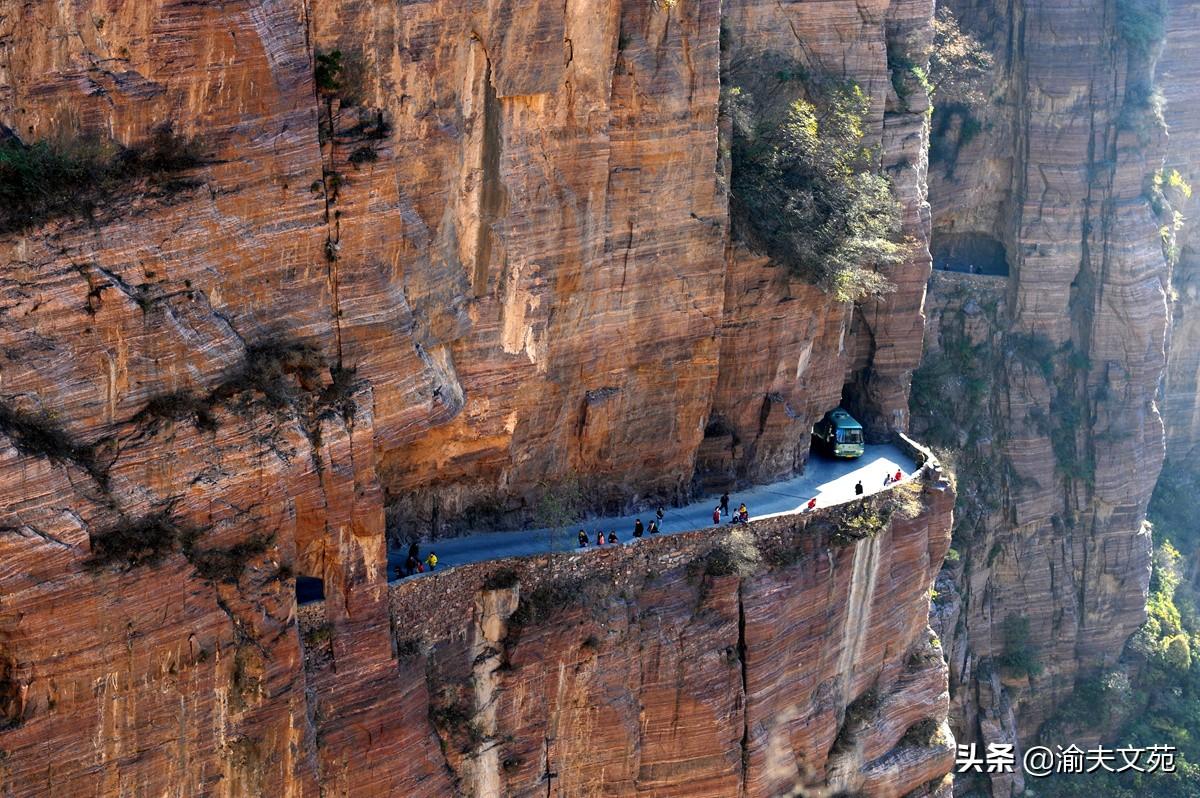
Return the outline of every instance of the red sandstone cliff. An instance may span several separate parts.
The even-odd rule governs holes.
[[[1028,742],[1079,678],[1114,666],[1126,639],[1143,620],[1151,544],[1142,520],[1164,456],[1161,386],[1168,343],[1168,268],[1147,186],[1162,163],[1166,138],[1151,92],[1157,48],[1142,49],[1124,38],[1112,4],[951,2],[963,26],[981,38],[997,59],[988,104],[972,110],[975,136],[963,135],[966,118],[934,120],[938,158],[930,172],[934,260],[964,257],[979,266],[996,266],[1003,276],[937,275],[930,290],[926,359],[914,387],[914,431],[956,450],[961,500],[955,540],[965,557],[938,589],[955,594],[941,610],[939,627],[949,642],[956,733],[965,740]],[[1034,652],[1043,669],[1032,674],[1001,666],[1007,652],[1001,625],[1011,616],[1028,623],[1027,651]],[[1001,776],[989,784],[992,796],[1020,795],[1021,779]],[[1171,37],[1191,29],[1187,15],[1171,17]],[[1167,91],[1189,92],[1186,76]]]
[[[497,674],[505,699],[482,717],[491,738],[513,732],[517,765],[482,750],[467,765],[450,757],[424,664],[453,684],[465,675],[464,640],[412,654],[391,622],[386,577],[385,506],[410,523],[400,531],[440,531],[463,517],[517,523],[543,483],[577,473],[597,506],[688,495],[694,484],[768,478],[804,465],[811,422],[846,393],[879,436],[905,427],[907,378],[920,356],[928,215],[924,202],[925,100],[919,90],[901,104],[888,75],[888,50],[921,59],[929,37],[929,3],[573,2],[99,3],[0,4],[0,123],[25,140],[98,134],[136,146],[167,124],[203,154],[168,186],[140,179],[125,183],[85,218],[56,218],[0,239],[0,794],[447,795],[453,784],[539,786],[538,735],[561,721],[563,746],[585,747],[590,722],[613,734],[613,763],[558,772],[578,795],[611,778],[616,794],[776,794],[794,774],[890,795],[942,780],[948,739],[917,723],[944,717],[943,668],[923,645],[925,598],[950,522],[944,493],[931,492],[929,513],[870,542],[809,550],[796,565],[693,584],[678,561],[639,578],[621,616],[610,595],[611,633],[591,655],[571,643],[552,655],[573,668],[609,661],[641,679],[561,677],[562,695],[546,693],[546,643],[576,632],[571,609],[527,630],[504,656],[525,675]],[[730,242],[718,103],[723,63],[769,51],[801,56],[863,85],[872,99],[869,134],[903,201],[913,260],[889,275],[899,289],[884,302],[850,310]],[[327,627],[302,644],[296,625],[295,575],[323,578]],[[338,49],[356,77],[337,91],[314,84],[314,57]],[[877,693],[845,722],[846,709],[875,683]]]

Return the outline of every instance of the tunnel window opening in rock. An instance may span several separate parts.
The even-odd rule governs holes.
[[[8,657],[0,653],[0,731],[18,725],[20,721],[20,694],[14,673],[14,665]]]
[[[296,599],[298,604],[303,604],[320,601],[323,601],[325,597],[323,580],[319,578],[304,576],[297,576],[296,581]]]
[[[1008,276],[1009,270],[1006,250],[1002,243],[989,235],[977,233],[960,233],[962,234],[935,235],[932,241],[931,250],[935,270],[992,276]]]

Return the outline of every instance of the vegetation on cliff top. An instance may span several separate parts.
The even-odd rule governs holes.
[[[733,129],[732,149],[731,208],[736,231],[750,247],[787,266],[793,273],[811,281],[843,302],[884,295],[893,288],[879,268],[902,263],[909,249],[900,239],[901,207],[892,192],[889,179],[878,172],[877,155],[864,143],[864,125],[871,101],[858,84],[811,76],[805,69],[789,62],[756,68],[753,86],[730,88],[725,98]]]

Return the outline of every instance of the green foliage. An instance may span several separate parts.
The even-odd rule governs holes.
[[[149,140],[138,146],[126,148],[109,139],[93,136],[63,137],[41,140],[27,146],[15,138],[0,140],[0,234],[23,231],[55,218],[91,215],[98,207],[113,202],[118,191],[125,184],[145,178],[163,193],[192,185],[168,179],[172,174],[200,165],[201,159],[198,142],[176,136],[169,124],[156,131]]]
[[[887,178],[875,171],[874,156],[864,143],[863,124],[871,101],[857,84],[810,78],[801,67],[787,63],[770,73],[777,85],[760,87],[757,95],[740,88],[731,89],[725,99],[733,122],[731,202],[738,231],[750,246],[785,265],[795,274],[812,281],[843,302],[884,295],[893,288],[876,267],[900,264],[908,253],[908,245],[899,241],[901,210]],[[777,108],[781,85],[801,80],[804,96]]]
[[[1173,745],[1177,750],[1175,773],[1140,774],[1132,771],[1120,774],[1097,772],[1085,779],[1067,777],[1039,780],[1038,795],[1047,798],[1140,798],[1151,794],[1157,798],[1192,798],[1200,793],[1200,713],[1200,662],[1192,654],[1200,637],[1190,584],[1181,578],[1182,555],[1164,535],[1178,532],[1190,555],[1195,555],[1194,522],[1188,522],[1186,530],[1179,530],[1172,524],[1195,514],[1195,475],[1184,474],[1173,480],[1152,499],[1149,516],[1155,523],[1156,550],[1145,624],[1128,642],[1126,653],[1143,660],[1134,681],[1121,684],[1122,674],[1111,674],[1101,680],[1102,688],[1093,683],[1076,684],[1076,693],[1063,706],[1056,719],[1089,731],[1108,721],[1115,707],[1124,722],[1112,737],[1123,746]],[[1164,470],[1164,478],[1172,476],[1170,467]]]
[[[928,96],[932,96],[935,88],[930,80],[927,70],[914,62],[906,56],[894,53],[889,48],[888,59],[888,67],[890,72],[892,85],[897,95],[901,100],[906,102],[912,93],[911,83],[915,83]]]
[[[1005,619],[1002,625],[1003,648],[1001,653],[996,659],[997,664],[1010,674],[1019,677],[1035,677],[1041,674],[1043,668],[1036,651],[1030,642],[1030,626],[1028,618],[1010,613]]]
[[[1094,463],[1079,442],[1080,433],[1090,429],[1088,410],[1084,401],[1077,398],[1068,388],[1060,387],[1052,400],[1050,418],[1047,423],[1058,470],[1065,478],[1090,483],[1094,480]]]
[[[542,585],[530,592],[521,594],[517,608],[509,619],[510,627],[515,630],[542,622],[564,608],[575,606],[593,606],[607,598],[612,593],[612,586],[601,576],[597,575],[586,578],[578,577],[569,577]]]
[[[1154,539],[1161,544],[1170,543],[1179,551],[1190,557],[1200,548],[1200,524],[1196,524],[1197,512],[1196,497],[1200,497],[1200,470],[1187,467],[1186,462],[1168,461],[1164,465],[1150,501],[1148,516],[1153,522]]]
[[[333,627],[331,623],[326,622],[318,626],[306,629],[303,633],[302,638],[306,648],[311,650],[329,644],[333,636]]]
[[[1147,619],[1130,641],[1132,649],[1146,658],[1160,670],[1186,672],[1191,668],[1191,647],[1188,637],[1191,630],[1185,629],[1182,616],[1176,601],[1176,595],[1182,581],[1181,568],[1182,556],[1170,540],[1164,540],[1155,548],[1149,599],[1146,607]]]
[[[1006,337],[1006,351],[1013,356],[1029,369],[1040,372],[1047,381],[1052,380],[1054,369],[1054,357],[1056,350],[1049,338],[1043,334],[1039,333],[1011,332]]]
[[[1162,250],[1165,258],[1170,266],[1176,266],[1179,257],[1178,234],[1185,220],[1181,212],[1173,208],[1191,199],[1192,187],[1175,168],[1168,170],[1163,168],[1150,173],[1144,193],[1160,223],[1159,231]]]
[[[1164,39],[1167,8],[1164,0],[1116,0],[1117,24],[1117,33],[1119,37],[1133,53],[1144,56],[1150,54]]]
[[[949,7],[939,4],[934,19],[934,41],[931,53],[928,78],[931,85],[930,94],[938,105],[949,104],[970,108],[979,108],[985,106],[992,90],[993,56],[979,39],[961,28],[959,22]]]
[[[338,49],[330,51],[317,51],[314,61],[314,80],[318,93],[327,100],[336,97],[343,106],[360,105],[364,100],[366,72],[365,63],[358,53],[345,53]]]
[[[534,510],[534,526],[545,530],[551,550],[565,548],[565,533],[568,528],[584,516],[585,502],[582,486],[577,478],[571,477],[554,483],[544,482],[539,484],[540,495]]]

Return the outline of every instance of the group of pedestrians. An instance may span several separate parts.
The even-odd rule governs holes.
[[[427,571],[435,571],[438,561],[436,553],[431,550],[423,562],[420,557],[420,547],[418,542],[412,542],[409,548],[404,568],[397,567],[397,576],[409,576]]]
[[[655,517],[650,520],[648,526],[644,525],[640,518],[636,519],[632,533],[634,539],[642,538],[646,534],[656,534],[661,532],[665,513],[664,508],[660,506],[656,510]],[[600,547],[606,544],[613,545],[620,543],[616,529],[608,531],[607,538],[602,529],[596,532],[595,546]],[[582,527],[577,534],[579,548],[587,548],[590,544],[590,536]]]
[[[729,516],[729,495],[723,492],[718,505],[714,508],[712,516],[714,525],[720,525],[723,516]],[[748,522],[749,518],[748,510],[745,503],[741,503],[729,523],[744,523]]]
[[[898,467],[894,474],[889,470],[885,475],[883,483],[884,487],[898,483],[903,480],[903,472]],[[855,496],[862,496],[865,491],[862,481],[860,479],[855,486]]]

